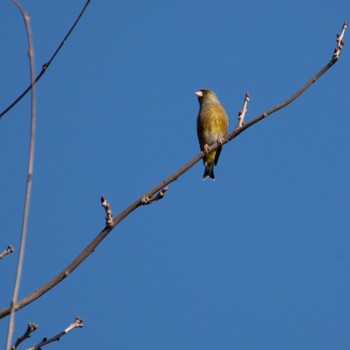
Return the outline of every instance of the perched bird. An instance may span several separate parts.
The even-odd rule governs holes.
[[[208,89],[201,89],[195,93],[198,98],[200,108],[197,120],[197,132],[201,150],[207,152],[206,156],[202,159],[205,166],[205,169],[203,177],[204,180],[209,177],[215,181],[214,170],[214,164],[216,166],[222,149],[221,147],[209,153],[208,154],[209,147],[215,143],[222,144],[223,140],[226,136],[228,131],[228,118],[224,109],[215,93]]]

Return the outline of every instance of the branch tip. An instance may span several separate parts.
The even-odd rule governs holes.
[[[75,321],[64,330],[64,333],[68,333],[69,332],[76,328],[82,328],[84,326],[83,321],[83,319],[79,316],[78,315],[75,319]]]
[[[0,255],[0,260],[4,258],[5,256],[10,254],[14,252],[14,247],[12,245],[8,245],[8,246]]]
[[[333,57],[334,60],[338,60],[340,55],[340,51],[343,49],[344,45],[344,38],[345,32],[347,28],[348,27],[347,22],[344,22],[341,32],[341,33],[336,35],[336,38],[337,46],[334,50]]]
[[[30,322],[32,323],[29,323],[25,332],[22,336],[17,339],[15,343],[11,348],[11,350],[16,350],[21,343],[26,339],[30,338],[32,332],[33,333],[38,327],[38,325],[34,323]]]
[[[101,204],[102,206],[105,210],[106,215],[105,219],[106,221],[106,226],[107,226],[111,227],[113,224],[113,216],[112,211],[110,207],[110,205],[107,201],[105,195],[102,195],[101,198]]]
[[[238,116],[238,123],[236,129],[237,129],[243,126],[244,124],[244,119],[246,114],[248,110],[248,103],[250,100],[250,95],[248,91],[245,95],[245,96],[242,109],[239,111]]]

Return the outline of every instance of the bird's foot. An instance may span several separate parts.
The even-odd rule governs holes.
[[[210,146],[207,144],[206,143],[203,147],[203,152],[204,150],[205,154],[208,154],[209,152]]]
[[[217,142],[218,146],[222,147],[224,143],[225,139],[223,138],[219,138]]]

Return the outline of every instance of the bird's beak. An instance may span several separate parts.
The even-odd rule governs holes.
[[[199,97],[203,97],[203,92],[201,91],[196,91],[195,94],[196,95]]]

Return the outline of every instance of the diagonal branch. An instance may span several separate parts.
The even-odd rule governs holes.
[[[91,0],[87,0],[83,8],[75,21],[72,26],[67,33],[56,50],[51,57],[48,62],[45,63],[42,67],[41,71],[38,75],[34,80],[34,83],[32,83],[24,90],[22,94],[17,97],[11,104],[0,113],[0,119],[16,105],[32,88],[41,78],[47,70],[50,65],[57,55],[75,28],[83,15]]]
[[[47,283],[15,304],[14,307],[17,311],[29,304],[47,292],[72,273],[95,249],[102,241],[119,223],[136,209],[145,204],[145,199],[152,198],[157,198],[161,196],[160,192],[164,191],[165,187],[176,180],[198,162],[205,156],[205,152],[201,152],[181,168],[136,200],[114,218],[112,223],[108,224],[84,250],[60,273]],[[333,56],[330,62],[315,75],[300,89],[288,99],[266,111],[249,122],[237,128],[226,137],[224,143],[228,143],[250,127],[277,111],[285,107],[296,99],[304,92],[318,79],[330,69],[339,59],[339,56]],[[0,311],[0,319],[8,315],[12,307],[8,306]],[[216,143],[209,148],[209,152],[217,148],[218,144]],[[338,45],[335,51],[341,49]],[[346,28],[344,23],[343,29]]]

